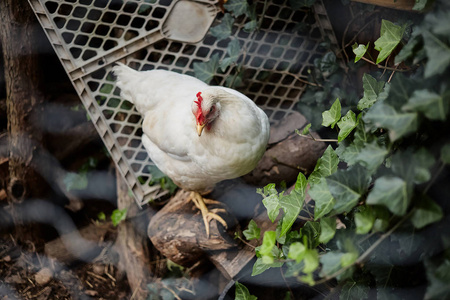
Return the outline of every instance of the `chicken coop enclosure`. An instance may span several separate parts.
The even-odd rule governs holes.
[[[151,169],[153,165],[141,143],[141,118],[131,103],[120,98],[111,69],[118,60],[138,70],[165,69],[194,76],[194,63],[208,61],[214,56],[224,59],[231,38],[219,40],[210,33],[209,29],[221,23],[223,16],[217,1],[163,0],[123,1],[119,0],[28,0],[31,6],[66,71],[98,132],[138,203],[142,205],[167,193],[151,177]],[[325,39],[335,48],[337,43],[322,1],[317,1],[311,9],[293,9],[287,0],[269,0],[256,2],[256,14],[260,21],[260,28],[250,33],[245,30],[246,17],[238,17],[232,27],[233,39],[237,39],[242,49],[238,60],[243,66],[243,84],[235,88],[255,101],[268,115],[271,123],[277,122],[293,111],[305,88],[305,84],[296,78],[307,78],[309,68],[314,65],[314,60],[323,56],[327,50],[320,45]],[[235,70],[233,65],[215,75],[211,85],[225,85],[227,79]],[[299,24],[305,25],[306,30],[299,30]]]

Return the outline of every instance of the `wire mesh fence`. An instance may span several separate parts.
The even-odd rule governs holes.
[[[142,205],[167,193],[152,179],[151,172],[154,167],[141,143],[141,117],[130,102],[120,98],[111,69],[115,62],[121,61],[138,70],[165,69],[194,76],[194,63],[210,61],[213,56],[224,59],[231,38],[219,40],[209,33],[209,28],[221,23],[223,17],[215,1],[160,0],[125,1],[113,0],[29,0],[33,9],[82,101],[92,121],[133,194],[138,204]],[[306,79],[315,59],[322,57],[328,49],[321,44],[325,39],[333,46],[338,45],[322,2],[318,0],[311,10],[293,10],[286,0],[268,0],[264,11],[264,2],[256,2],[256,13],[261,18],[259,29],[251,33],[245,30],[246,17],[238,17],[232,28],[232,37],[238,40],[242,50],[238,62],[241,67],[243,83],[235,88],[250,98],[267,113],[272,124],[277,122],[293,111],[306,87],[300,79]],[[215,75],[211,85],[226,85],[228,80],[236,73],[236,66],[231,66]]]

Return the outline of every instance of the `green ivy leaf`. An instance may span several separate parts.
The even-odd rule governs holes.
[[[383,91],[385,83],[384,81],[378,81],[367,73],[365,73],[362,80],[363,82],[364,95],[362,99],[358,102],[357,108],[360,110],[367,109],[365,108],[370,108],[377,100],[379,94]]]
[[[289,248],[288,258],[293,259],[297,262],[295,263],[299,263],[304,259],[307,248],[302,243],[298,242],[295,242],[291,244]]]
[[[219,54],[217,53],[213,55],[212,55],[210,59],[208,61],[204,62],[196,62],[193,64],[194,66],[195,77],[205,82],[205,83],[209,83],[215,75],[217,70],[219,66]]]
[[[235,39],[234,39],[228,44],[227,51],[228,56],[223,59],[220,65],[222,71],[225,71],[227,67],[234,63],[238,60],[240,53],[241,48],[240,45],[239,40]]]
[[[366,192],[369,184],[370,178],[369,172],[364,168],[359,165],[355,165],[355,166],[346,170],[339,170],[332,175],[326,178],[330,193],[336,199],[336,203],[333,208],[335,213],[338,214],[345,212],[349,212],[358,202],[362,194]]]
[[[264,262],[263,258],[260,257],[259,259],[258,257],[253,266],[252,273],[251,275],[254,276],[258,275],[270,268],[278,268],[282,266],[283,264],[283,262],[275,262],[271,264],[268,264]]]
[[[373,136],[368,133],[365,129],[364,122],[358,122],[355,132],[354,137],[352,142],[345,140],[341,142],[335,152],[336,152],[341,160],[345,162],[350,166],[355,164],[357,160],[356,160],[362,148],[369,142],[373,140]]]
[[[377,168],[383,163],[385,156],[390,152],[384,147],[379,145],[375,142],[365,144],[365,145],[357,155],[356,160],[358,162],[365,167],[372,173],[377,170]]]
[[[360,284],[353,280],[349,280],[343,285],[339,299],[341,300],[356,299],[368,299],[369,287],[369,285],[365,283]]]
[[[305,135],[309,134],[311,126],[311,123],[310,123],[306,125],[302,131],[302,133],[300,134]]]
[[[84,190],[87,188],[88,184],[87,172],[75,173],[71,172],[67,172],[64,177],[63,182],[64,183],[67,190],[67,191],[76,190]]]
[[[274,259],[272,252],[274,245],[275,247],[276,237],[276,232],[274,231],[266,231],[264,234],[263,240],[259,253],[262,257],[267,259],[263,259],[266,264],[273,263],[273,259]]]
[[[235,283],[235,300],[257,300],[257,297],[250,294],[249,290],[242,284],[240,284],[237,280]]]
[[[320,224],[319,222],[307,221],[304,226],[300,229],[300,234],[302,239],[304,243],[308,248],[313,249],[317,247],[320,243],[319,241],[320,231]]]
[[[354,62],[356,63],[357,62],[364,56],[368,49],[370,42],[366,44],[368,45],[359,44],[359,46],[356,42],[352,47],[354,55],[355,53],[355,58]]]
[[[397,152],[392,158],[392,169],[394,174],[406,181],[410,186],[414,183],[418,184],[426,182],[431,179],[431,175],[430,168],[434,165],[435,161],[433,155],[430,154],[429,151],[424,148],[421,148],[413,154],[411,151]],[[414,163],[410,164],[412,160]]]
[[[339,161],[339,159],[330,144],[317,162],[314,170],[309,177],[308,181],[311,185],[315,184],[319,182],[321,178],[326,177],[336,172]]]
[[[336,218],[334,217],[325,217],[327,218],[322,218],[320,221],[320,231],[319,242],[325,244],[331,240],[334,236],[336,232]]]
[[[217,38],[218,41],[228,38],[231,35],[232,31],[232,27],[234,22],[234,18],[228,13],[226,13],[223,17],[220,24],[211,28],[210,31],[211,35],[212,35]]]
[[[344,253],[341,258],[341,266],[344,268],[350,266],[356,261],[358,257],[358,253],[354,252],[347,252],[349,253]]]
[[[281,207],[279,199],[277,194],[273,194],[263,199],[263,204],[266,208],[269,219],[273,222],[275,221],[279,214],[279,210]]]
[[[258,239],[260,238],[260,229],[257,225],[255,221],[252,218],[249,223],[247,229],[243,231],[243,233],[247,240]]]
[[[258,24],[256,20],[252,20],[248,22],[244,25],[244,27],[243,28],[245,32],[253,32],[258,26]]]
[[[318,253],[316,249],[307,249],[305,252],[304,258],[303,260],[305,265],[303,269],[303,272],[306,273],[310,273],[314,271],[318,268],[319,264],[319,257]]]
[[[375,220],[375,215],[371,207],[369,206],[363,206],[359,212],[355,213],[354,220],[355,218],[356,229],[356,233],[359,234],[365,234],[369,232],[372,228],[374,224]]]
[[[411,218],[411,221],[416,228],[419,229],[424,227],[432,223],[439,221],[443,218],[443,212],[440,206],[438,205],[431,199],[425,195],[422,195],[421,199],[415,206],[415,210]]]
[[[428,119],[435,120],[445,120],[448,113],[449,107],[449,101],[436,93],[430,91],[426,89],[420,90],[415,90],[411,97],[409,98],[408,102],[402,108],[403,110],[408,111],[422,112]]]
[[[399,43],[403,36],[406,26],[400,26],[396,25],[391,22],[386,20],[382,20],[380,36],[375,42],[375,49],[380,52],[376,60],[377,65],[384,60],[389,56]]]
[[[127,209],[125,208],[121,210],[117,209],[115,209],[112,213],[111,218],[113,225],[116,226],[122,221],[126,219],[127,211]]]
[[[284,215],[282,221],[282,227],[280,237],[284,236],[292,226],[299,214],[303,206],[305,198],[305,192],[307,184],[307,181],[303,173],[299,173],[296,183],[294,188],[289,195],[284,196],[280,197],[279,203],[284,211]]]
[[[425,79],[438,74],[442,74],[446,70],[450,63],[450,48],[448,44],[440,39],[439,37],[428,31],[425,31],[423,34],[425,50],[428,58],[427,64],[425,66],[425,74],[424,72]]]
[[[333,208],[336,202],[329,190],[326,179],[322,177],[319,182],[311,186],[308,192],[311,198],[315,201],[314,214],[314,219],[316,220],[329,213]]]
[[[229,0],[224,4],[224,8],[228,11],[230,11],[236,17],[237,17],[243,14],[247,13],[247,12],[249,8],[247,0]]]
[[[426,259],[424,264],[426,269],[426,273],[429,284],[426,291],[424,299],[449,299],[450,295],[450,285],[448,284],[450,280],[450,258],[437,258],[435,259]]]
[[[400,216],[405,214],[410,203],[411,195],[406,182],[402,178],[387,175],[379,178],[375,181],[374,186],[372,190],[369,194],[366,203],[372,205],[383,205],[389,209],[393,213]]]
[[[412,9],[415,10],[419,11],[424,9],[427,4],[428,0],[415,0],[415,4]]]
[[[440,156],[440,160],[445,164],[450,164],[450,143],[446,143],[441,149]]]
[[[353,111],[349,110],[347,113],[337,124],[340,129],[338,136],[338,142],[342,142],[353,130],[356,126],[357,125],[357,121],[355,113]]]
[[[335,273],[341,269],[341,258],[343,255],[343,253],[336,251],[330,251],[321,256],[320,261],[322,265],[322,268],[320,274],[321,277],[329,276]]]
[[[322,125],[326,127],[331,126],[331,128],[334,128],[335,124],[340,120],[341,116],[341,104],[339,100],[340,99],[336,99],[329,111],[328,109],[322,113],[322,120],[323,118]]]
[[[106,220],[106,216],[104,212],[99,212],[101,213],[98,213],[97,217],[99,221],[104,221]]]
[[[363,118],[363,121],[375,124],[378,127],[384,128],[389,130],[389,136],[391,141],[395,141],[404,136],[408,134],[417,130],[418,124],[417,113],[399,113],[391,106],[381,102],[376,102],[373,106],[367,113]]]

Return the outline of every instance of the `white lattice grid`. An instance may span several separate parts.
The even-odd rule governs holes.
[[[149,167],[153,165],[141,143],[141,118],[130,102],[120,99],[111,70],[114,62],[121,60],[138,70],[164,69],[192,75],[194,62],[208,61],[216,52],[220,58],[226,57],[226,48],[231,38],[220,41],[208,34],[198,43],[189,43],[166,39],[163,33],[166,29],[162,26],[176,1],[164,0],[125,1],[113,0],[29,0],[41,24],[45,30],[100,135],[140,206],[167,193],[152,182]],[[307,78],[308,70],[316,58],[321,58],[326,50],[320,46],[326,36],[334,47],[337,43],[322,2],[318,1],[311,12],[303,10],[293,11],[286,0],[270,0],[260,29],[251,35],[242,29],[247,20],[240,18],[233,28],[233,38],[238,38],[243,50],[238,62],[243,62],[244,71],[242,87],[237,88],[256,102],[268,115],[272,123],[278,121],[291,112],[303,93],[305,85],[294,77]],[[224,85],[226,78],[235,72],[234,67],[229,67],[225,72],[214,77],[212,84]],[[265,2],[260,0],[257,4],[257,14],[261,15]],[[298,24],[307,24],[308,32],[298,31]],[[220,17],[215,20],[213,26],[220,23]],[[209,7],[214,2],[201,2]]]

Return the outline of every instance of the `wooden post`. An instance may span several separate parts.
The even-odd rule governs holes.
[[[8,198],[11,203],[19,203],[29,196],[40,197],[47,188],[46,184],[31,166],[35,156],[35,151],[42,141],[42,134],[37,123],[43,99],[40,92],[40,80],[42,73],[39,67],[38,52],[39,37],[42,37],[41,30],[29,5],[26,0],[1,0],[0,5],[0,37],[2,45],[7,98],[6,104],[8,123],[7,123],[9,139],[9,177],[7,189]],[[12,205],[13,211],[13,217],[17,226],[25,222],[21,219],[20,212],[14,212],[16,205]],[[28,236],[24,227],[19,226],[17,234],[19,239],[33,238]]]
[[[118,225],[118,234],[116,242],[117,250],[120,257],[119,264],[119,268],[125,272],[131,289],[133,294],[133,299],[146,299],[148,295],[148,290],[146,286],[150,279],[151,271],[149,256],[148,238],[146,234],[146,229],[147,223],[145,214],[138,215],[139,209],[133,198],[129,195],[127,185],[118,171],[116,171],[117,181],[117,189],[118,209],[127,209],[127,219]]]

